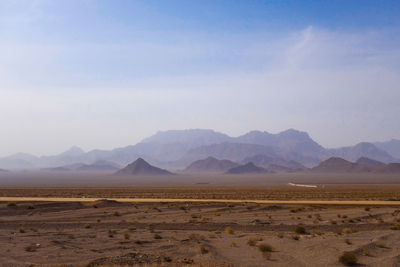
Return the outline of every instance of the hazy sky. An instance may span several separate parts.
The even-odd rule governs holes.
[[[347,1],[185,1],[108,1],[0,0],[0,156],[22,151],[40,155],[58,153],[75,144],[87,150],[95,148],[107,149],[134,144],[159,130],[198,128],[214,129],[235,136],[256,129],[274,133],[293,128],[309,132],[312,138],[327,148],[348,145],[363,141],[377,141],[400,137],[400,1]]]

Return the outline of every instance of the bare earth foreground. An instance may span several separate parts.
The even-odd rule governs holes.
[[[315,189],[290,187],[279,185],[266,188],[231,187],[123,188],[6,188],[0,189],[0,266],[300,266],[340,266],[339,258],[345,251],[352,252],[357,258],[359,264],[366,266],[400,266],[400,216],[399,185],[338,185]],[[117,197],[119,201],[100,199]],[[311,199],[316,202],[300,202]],[[21,197],[33,197],[28,200]]]

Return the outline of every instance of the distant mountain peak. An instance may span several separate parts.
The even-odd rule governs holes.
[[[128,165],[124,168],[115,173],[117,175],[135,175],[150,176],[169,175],[173,175],[169,171],[162,169],[156,167],[151,165],[142,158],[139,157],[138,159]]]
[[[79,147],[77,146],[73,146],[66,151],[62,153],[61,154],[61,155],[70,156],[75,156],[80,155],[85,153],[86,152]]]

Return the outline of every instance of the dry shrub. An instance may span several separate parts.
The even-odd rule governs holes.
[[[203,254],[207,254],[209,251],[205,245],[201,245],[200,248],[200,253]]]
[[[343,234],[349,234],[353,232],[352,229],[348,228],[344,228],[342,231]]]
[[[86,224],[85,223],[84,228],[87,229],[91,228],[90,224]]]
[[[400,230],[400,223],[395,223],[394,225],[390,226],[390,229],[393,230]]]
[[[235,233],[234,229],[230,227],[226,227],[225,230],[226,233],[229,234],[233,235]]]
[[[378,241],[374,244],[378,247],[381,248],[386,248],[386,244],[384,242]]]
[[[15,207],[17,205],[16,202],[9,202],[5,205],[8,207]]]
[[[301,238],[297,235],[292,235],[292,239],[293,239],[297,241]]]
[[[270,245],[265,243],[261,243],[263,244],[258,245],[258,249],[262,252],[271,252],[275,249]]]
[[[247,243],[249,246],[254,246],[256,245],[258,241],[262,241],[263,239],[259,237],[255,238],[250,238]]]
[[[128,225],[128,230],[133,231],[137,229],[136,226],[132,225],[130,225],[129,227]]]
[[[295,232],[297,234],[305,234],[307,233],[305,228],[304,227],[299,225],[299,226],[296,227]]]
[[[357,256],[352,252],[344,252],[339,258],[339,262],[343,264],[344,265],[348,266],[352,266],[357,265]]]
[[[124,236],[125,240],[129,240],[130,238],[130,234],[129,233],[125,233]]]
[[[35,252],[37,250],[37,246],[35,245],[32,245],[28,246],[24,248],[26,250],[24,251],[31,252]]]
[[[154,237],[154,239],[162,239],[162,236],[158,235],[160,234],[155,234]]]

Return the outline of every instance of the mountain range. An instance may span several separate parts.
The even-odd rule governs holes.
[[[122,167],[114,162],[110,162],[105,160],[100,160],[90,164],[76,163],[57,167],[51,168],[45,168],[41,170],[48,171],[63,172],[68,171],[89,172],[109,172],[118,170]]]
[[[124,166],[141,157],[152,164],[169,169],[184,169],[195,161],[211,157],[220,160],[227,160],[244,164],[251,162],[264,168],[273,167],[278,168],[298,169],[314,167],[332,157],[340,157],[348,161],[355,161],[360,158],[364,157],[385,163],[399,162],[400,154],[400,140],[391,140],[387,142],[365,143],[359,143],[354,146],[331,149],[324,148],[312,139],[306,132],[290,129],[277,134],[273,134],[263,131],[252,131],[238,137],[232,137],[212,130],[195,129],[191,130],[180,130],[160,131],[136,144],[111,150],[94,150],[86,152],[77,147],[73,147],[67,151],[57,155],[38,157],[30,154],[20,153],[6,157],[0,158],[0,168],[11,170],[20,169],[26,170],[30,169],[57,168],[74,164],[92,165],[96,162],[105,161]]]
[[[332,157],[322,162],[317,166],[311,169],[310,172],[327,173],[369,173],[367,172],[376,173],[400,173],[400,163],[393,163],[385,164],[371,159],[365,158],[360,158],[355,162],[351,162],[341,158],[336,157]]]

